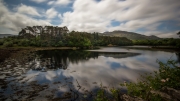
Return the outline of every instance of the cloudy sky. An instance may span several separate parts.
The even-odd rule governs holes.
[[[19,31],[26,26],[41,25],[67,26],[71,32],[73,30],[77,31],[96,32],[103,32],[108,31],[119,30],[135,32],[146,35],[156,35],[160,37],[179,37],[175,34],[180,30],[180,0],[0,0],[0,34],[18,34]]]

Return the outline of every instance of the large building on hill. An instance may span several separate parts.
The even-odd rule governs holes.
[[[21,28],[23,29],[19,32],[19,36],[28,37],[35,37],[39,36],[44,37],[61,37],[67,34],[68,34],[69,31],[67,27],[66,26],[62,27],[54,26],[56,27],[52,26],[31,26],[33,27],[28,26],[25,28]]]

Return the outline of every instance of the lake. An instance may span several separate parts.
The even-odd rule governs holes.
[[[140,75],[140,74],[149,73],[158,70],[158,65],[157,60],[164,62],[170,59],[180,62],[180,53],[175,52],[171,52],[147,50],[133,49],[129,49],[118,47],[103,47],[97,50],[42,50],[32,53],[33,58],[29,59],[27,63],[22,64],[16,60],[12,60],[13,62],[12,64],[8,64],[0,70],[0,78],[1,82],[0,87],[1,87],[0,94],[1,99],[19,99],[21,100],[26,99],[37,100],[35,101],[54,99],[62,96],[67,92],[74,92],[74,94],[78,94],[78,99],[82,99],[90,97],[90,93],[92,93],[98,89],[101,86],[106,89],[113,87],[120,88],[119,84],[125,82],[136,82]],[[13,68],[13,63],[16,65]],[[66,93],[67,97],[69,93]]]

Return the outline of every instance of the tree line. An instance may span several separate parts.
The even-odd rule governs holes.
[[[64,34],[63,33],[60,37],[47,35],[43,34],[38,36],[34,36],[30,34],[27,33],[23,35],[13,36],[8,37],[6,38],[0,39],[0,45],[2,45],[6,47],[21,46],[27,46],[44,47],[66,47],[64,46],[73,47],[85,47],[102,46],[113,45],[120,46],[129,45],[133,45],[132,41],[124,37],[120,37],[104,36],[98,34],[100,33],[91,33],[85,32],[71,31],[71,32]]]
[[[171,46],[180,47],[180,39],[168,38],[163,38],[165,39],[151,40],[133,40],[133,44],[136,45],[143,45],[156,46]]]
[[[64,34],[62,29],[61,31],[60,29],[59,34],[56,34],[58,31],[56,27],[48,27],[47,25],[47,29],[49,30],[41,31],[40,30],[41,33],[34,35],[29,33],[25,33],[25,30],[20,31],[19,35],[17,36],[11,36],[4,38],[0,39],[0,43],[1,47],[2,45],[6,47],[20,46],[27,47],[25,46],[44,47],[85,47],[102,46],[120,46],[135,45],[139,45],[158,46],[171,46],[180,47],[180,40],[178,37],[177,39],[171,38],[164,38],[153,40],[141,39],[143,40],[132,40],[128,39],[125,37],[107,36],[104,36],[101,34],[93,32],[95,33],[93,33],[73,31],[67,33],[65,29]],[[177,35],[180,35],[180,32],[178,32]],[[26,27],[29,28],[35,28],[33,27]],[[67,27],[62,27],[65,28]]]
[[[133,44],[136,45],[143,45],[158,46],[172,46],[180,48],[180,39],[179,38],[173,39],[175,38],[160,38],[162,39],[154,40],[133,40]],[[177,34],[180,38],[180,30]]]

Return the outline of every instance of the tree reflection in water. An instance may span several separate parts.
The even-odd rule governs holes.
[[[180,63],[180,53],[176,53],[177,58],[177,62]]]
[[[97,59],[99,55],[100,56],[110,57],[117,58],[123,58],[133,56],[139,55],[138,53],[134,53],[118,52],[94,52],[78,50],[41,50],[36,52],[37,56],[35,57],[34,62],[35,65],[33,66],[32,67],[33,70],[44,71],[51,70],[64,69],[64,70],[68,68],[68,64],[71,63],[76,64],[80,62],[80,61],[83,62],[89,60],[90,58]]]

